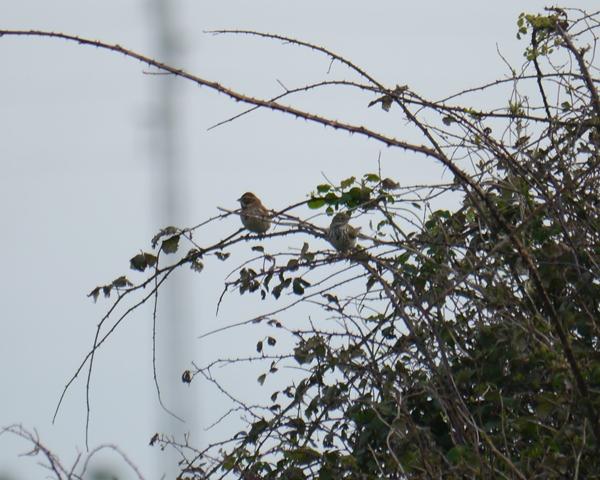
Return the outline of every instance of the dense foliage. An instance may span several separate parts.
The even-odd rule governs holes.
[[[213,473],[232,470],[247,478],[325,479],[436,478],[590,478],[598,475],[600,356],[598,352],[600,220],[598,215],[600,122],[597,69],[593,64],[598,17],[552,9],[543,15],[523,15],[518,20],[519,35],[530,39],[524,70],[510,78],[514,89],[506,107],[488,111],[425,101],[405,87],[385,91],[380,103],[390,115],[398,112],[421,130],[429,155],[443,163],[454,177],[449,184],[410,189],[373,174],[318,186],[308,206],[317,209],[351,209],[355,218],[367,217],[372,228],[361,240],[362,249],[346,254],[310,251],[307,244],[295,259],[280,262],[267,252],[253,267],[245,266],[231,288],[277,296],[287,289],[321,303],[322,319],[295,333],[297,341],[292,360],[307,369],[304,378],[271,397],[270,416],[257,410],[255,420]],[[458,209],[430,209],[443,196],[460,202]],[[209,467],[184,471],[184,477],[203,478]],[[363,285],[349,294],[348,278]],[[332,265],[338,266],[337,276],[329,277]],[[299,221],[298,228],[311,229]]]

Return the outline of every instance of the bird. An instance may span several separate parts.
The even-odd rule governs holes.
[[[240,218],[244,227],[251,232],[259,234],[263,234],[267,232],[271,225],[271,212],[265,207],[257,196],[251,192],[246,192],[237,200],[240,202],[241,208]]]
[[[355,247],[357,238],[359,234],[360,228],[353,227],[349,223],[352,213],[343,211],[336,214],[333,218],[327,233],[327,238],[337,251],[344,252],[349,250]]]

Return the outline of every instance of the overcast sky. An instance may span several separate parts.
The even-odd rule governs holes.
[[[124,274],[141,279],[127,271],[129,258],[147,248],[153,235],[164,225],[191,226],[217,213],[217,207],[237,208],[236,197],[251,189],[273,209],[300,201],[326,176],[334,181],[376,170],[380,152],[383,172],[403,184],[441,180],[443,172],[428,160],[387,149],[376,143],[267,111],[258,111],[211,131],[206,128],[245,109],[224,96],[184,81],[149,74],[146,65],[110,52],[53,39],[2,37],[0,41],[0,200],[2,272],[0,284],[0,427],[17,422],[37,431],[44,443],[69,464],[84,450],[85,384],[80,377],[68,393],[54,426],[50,420],[61,391],[90,346],[96,325],[110,303],[85,298],[90,289]],[[217,1],[181,0],[170,3],[177,34],[178,67],[252,96],[268,98],[283,92],[279,81],[288,88],[326,79],[357,79],[344,68],[324,56],[276,42],[237,36],[215,36],[204,32],[215,29],[244,29],[283,34],[326,47],[347,57],[386,85],[406,84],[421,95],[434,100],[508,74],[496,50],[518,67],[525,43],[515,38],[517,17],[526,2],[528,11],[540,11],[544,1],[376,1]],[[204,363],[222,354],[233,356],[252,352],[258,336],[249,329],[238,329],[202,342],[195,337],[213,328],[245,319],[262,307],[255,299],[228,297],[218,318],[214,311],[224,277],[234,265],[212,265],[200,275],[181,275],[176,281],[176,319],[163,307],[158,324],[158,364],[165,402],[188,421],[179,428],[159,409],[152,378],[151,312],[146,308],[130,318],[97,356],[93,378],[90,448],[105,443],[117,444],[149,479],[160,478],[163,471],[174,472],[173,460],[147,445],[154,431],[194,430],[197,443],[215,440],[219,432],[202,430],[226,409],[223,398],[206,385],[183,386],[178,377],[192,362]],[[0,0],[0,28],[57,31],[118,44],[149,56],[161,55],[152,1]],[[369,125],[400,138],[411,137],[402,119],[365,105],[372,99],[346,90],[331,89],[323,94],[294,97],[285,102],[359,125]],[[176,211],[167,211],[163,171],[157,153],[161,82],[172,82],[176,96]],[[0,436],[0,471],[15,479],[42,478],[45,472],[17,454],[27,450],[24,444]],[[217,239],[238,228],[237,220],[231,219],[206,232],[207,238]],[[254,377],[223,373],[230,382],[261,393]],[[177,354],[170,353],[172,332],[182,333]],[[593,10],[596,0],[564,3]],[[500,106],[504,98],[478,98],[479,103]]]

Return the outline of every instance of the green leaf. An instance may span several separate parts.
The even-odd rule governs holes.
[[[302,279],[300,278],[295,278],[293,281],[292,288],[293,292],[297,295],[301,295],[305,292],[304,288],[302,284]]]
[[[294,450],[284,452],[284,456],[295,463],[300,465],[305,464],[309,464],[318,460],[321,458],[321,454],[315,450],[308,447],[300,447]]]
[[[86,296],[91,297],[92,297],[95,303],[97,301],[101,288],[102,287],[96,287]]]
[[[235,467],[237,461],[235,455],[226,455],[222,462],[222,468],[228,471],[231,470]]]
[[[290,278],[284,280],[282,276],[281,280],[281,283],[275,287],[273,289],[271,293],[277,299],[279,298],[283,290],[283,289],[288,288],[292,281]]]
[[[317,192],[321,193],[325,193],[329,191],[332,187],[330,185],[326,184],[321,184],[317,186]]]
[[[267,420],[261,419],[254,423],[251,428],[247,435],[247,440],[251,443],[255,443],[259,435],[267,428],[268,424]]]
[[[171,254],[177,252],[179,243],[180,235],[175,235],[167,239],[162,241],[161,249],[164,253],[169,254]]]
[[[278,285],[272,289],[272,295],[276,298],[274,299],[279,299],[281,295],[283,288],[283,284],[280,284]]]
[[[383,328],[381,334],[382,332],[383,337],[387,339],[392,339],[396,338],[395,332],[395,328],[394,326],[390,326],[385,328]]]
[[[359,187],[352,187],[354,188],[350,189],[349,193],[352,199],[359,201],[362,199],[363,195],[363,189],[362,189]]]
[[[304,288],[310,286],[310,282],[308,282],[302,278],[299,277],[294,279],[294,282],[292,286],[292,289],[296,295],[301,295],[304,293]]]
[[[134,270],[141,271],[143,272],[146,268],[155,265],[157,261],[157,257],[149,253],[143,252],[130,259],[130,268]]]
[[[151,267],[155,265],[158,259],[155,255],[145,252],[143,254],[145,258],[145,260],[148,266]]]
[[[180,230],[173,226],[169,226],[165,228],[164,228],[157,233],[153,238],[151,242],[152,246],[152,248],[156,248],[157,245],[159,240],[163,237],[168,235],[171,236],[178,233],[179,231]]]
[[[269,336],[268,338],[267,336],[267,342],[270,346],[274,346],[276,343],[276,339],[273,337]]]
[[[299,269],[299,261],[296,259],[290,259],[287,263],[286,268],[290,271],[295,271]]]
[[[124,276],[120,276],[112,282],[112,286],[116,288],[123,288],[127,287],[132,286],[132,283]]]
[[[312,357],[307,350],[308,347],[305,345],[299,345],[294,348],[293,356],[297,363],[301,365],[312,361]]]
[[[260,353],[263,351],[263,342],[261,341],[259,341],[256,346],[256,350],[259,354]]]
[[[351,185],[355,182],[356,178],[353,176],[341,181],[340,185],[342,189],[348,188]]]
[[[324,206],[326,202],[325,203],[325,199],[318,197],[314,197],[309,200],[307,204],[310,209],[318,209]]]
[[[263,385],[266,379],[266,374],[262,374],[257,378],[257,382],[261,385]]]

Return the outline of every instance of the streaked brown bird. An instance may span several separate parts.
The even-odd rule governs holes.
[[[352,213],[343,211],[336,214],[333,218],[327,233],[327,238],[337,251],[344,252],[355,247],[360,228],[353,227],[349,223]]]
[[[238,200],[241,206],[241,211],[240,215],[242,223],[246,229],[254,233],[263,234],[268,231],[271,225],[271,213],[262,203],[258,197],[251,192],[245,192]]]

